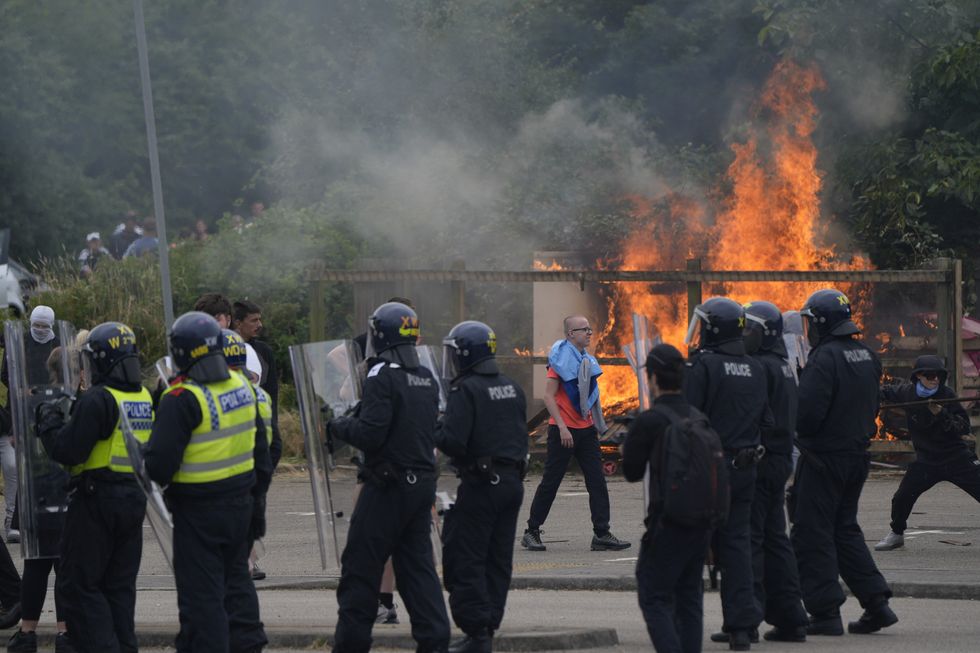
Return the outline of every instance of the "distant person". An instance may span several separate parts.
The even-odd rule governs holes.
[[[156,253],[159,245],[156,229],[156,220],[152,217],[148,217],[143,224],[143,234],[128,247],[124,254],[124,258],[139,257],[152,253]]]
[[[197,241],[206,241],[210,236],[207,224],[204,220],[200,218],[196,220],[192,234],[193,239]]]
[[[255,302],[245,299],[234,302],[232,306],[232,327],[255,352],[261,364],[261,372],[258,384],[268,394],[272,404],[273,415],[272,420],[272,443],[270,447],[270,454],[274,467],[278,464],[282,451],[282,441],[279,433],[277,408],[279,387],[278,372],[274,352],[268,343],[258,338],[264,327],[261,308]]]
[[[198,297],[193,306],[193,310],[205,313],[213,317],[222,329],[231,328],[232,322],[232,305],[229,299],[220,293],[207,293]]]
[[[128,247],[142,235],[142,230],[137,223],[135,210],[128,210],[125,216],[124,222],[117,226],[110,238],[110,244],[109,249],[113,257],[118,260],[122,259]]]
[[[84,278],[92,274],[101,258],[110,257],[110,251],[103,247],[99,232],[91,232],[86,237],[86,248],[81,251],[78,256],[78,260],[80,265],[80,272]]]
[[[250,221],[255,222],[262,218],[266,207],[262,201],[256,201],[251,204],[250,211]]]
[[[602,469],[601,453],[598,440],[599,434],[605,431],[599,398],[598,377],[603,372],[596,360],[587,350],[594,332],[585,316],[569,316],[563,320],[564,338],[553,345],[549,353],[544,402],[550,416],[545,467],[542,478],[533,498],[526,530],[521,541],[522,546],[532,551],[542,551],[546,549],[540,538],[540,528],[546,520],[572,457],[576,458],[585,480],[594,532],[591,544],[592,551],[628,549],[632,544],[620,540],[610,532],[610,505],[608,491]]]

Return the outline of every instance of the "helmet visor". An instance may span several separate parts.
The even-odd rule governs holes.
[[[702,321],[707,322],[709,317],[702,311],[700,307],[696,307],[693,313],[684,342],[690,350],[697,350],[701,348],[703,344],[701,340],[702,331],[701,327]]]
[[[448,384],[460,374],[458,358],[458,346],[454,338],[444,338],[443,343],[444,347],[442,365],[442,377],[445,384]]]
[[[766,329],[766,323],[764,319],[747,313],[745,327],[743,331],[743,337],[746,353],[753,354],[757,352],[762,348],[763,336]]]
[[[800,313],[804,340],[809,343],[811,347],[815,347],[820,342],[820,336],[814,321],[817,318],[809,308],[804,308]]]

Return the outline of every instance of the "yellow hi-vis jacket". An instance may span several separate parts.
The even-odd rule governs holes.
[[[135,438],[141,443],[146,443],[150,436],[154,419],[151,394],[142,386],[138,392],[126,392],[107,386],[103,386],[115,399],[119,412],[119,417],[111,436],[107,439],[99,440],[84,463],[70,467],[71,476],[76,476],[86,471],[107,468],[114,472],[132,473],[133,469],[127,451],[121,426],[123,413],[127,416]]]
[[[188,379],[172,385],[165,391],[164,396],[180,387],[193,394],[199,403],[202,415],[201,423],[192,431],[190,440],[184,451],[181,464],[171,482],[190,484],[220,481],[253,470],[257,411],[255,395],[248,383],[240,375],[232,373],[227,380],[203,385]]]
[[[241,369],[236,370],[249,385],[254,392],[257,402],[259,416],[265,429],[267,442],[270,446],[273,438],[272,429],[272,408],[271,397],[259,385],[253,384]]]

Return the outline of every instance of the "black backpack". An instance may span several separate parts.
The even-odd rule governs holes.
[[[665,440],[660,463],[661,481],[662,514],[665,521],[685,527],[711,529],[716,528],[726,521],[729,513],[730,498],[729,471],[720,438],[710,425],[706,416],[692,407],[689,418],[681,417],[669,409],[654,407],[655,411],[671,420],[664,434]]]

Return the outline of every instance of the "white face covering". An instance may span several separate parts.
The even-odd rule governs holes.
[[[55,317],[53,309],[47,306],[39,305],[33,309],[30,318],[30,328],[32,337],[37,343],[42,344],[49,342],[54,338],[53,327]]]
[[[42,344],[49,342],[54,338],[54,333],[50,326],[32,323],[30,330],[32,337],[37,343]]]

